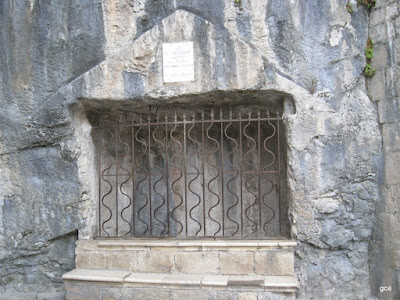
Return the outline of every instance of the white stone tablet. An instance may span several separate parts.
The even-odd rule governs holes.
[[[181,42],[177,43],[163,43],[163,78],[165,83],[172,82],[177,82],[194,81],[194,63],[193,46],[193,42]]]

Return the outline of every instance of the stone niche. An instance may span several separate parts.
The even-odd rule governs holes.
[[[100,105],[94,101],[82,101],[88,122],[92,127],[92,140],[86,140],[94,147],[95,159],[91,165],[97,180],[94,189],[99,192],[97,198],[97,237],[187,237],[276,238],[289,237],[290,233],[288,218],[288,199],[286,173],[286,139],[282,117],[285,94],[259,91],[217,92],[179,98],[170,104],[159,106],[134,107],[128,103],[115,104],[109,101],[102,101]]]

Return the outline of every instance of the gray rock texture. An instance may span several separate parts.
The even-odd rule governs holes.
[[[79,239],[91,239],[96,233],[96,178],[94,150],[86,109],[130,109],[150,104],[218,102],[228,103],[262,101],[271,105],[283,103],[286,135],[289,214],[292,238],[298,242],[295,261],[300,287],[296,296],[300,299],[368,299],[381,296],[379,286],[391,286],[397,296],[399,287],[398,199],[400,179],[398,174],[399,148],[399,8],[396,1],[380,0],[371,13],[352,0],[353,12],[349,13],[343,0],[318,1],[226,0],[198,1],[172,0],[119,0],[17,1],[7,0],[0,4],[0,297],[27,292],[31,296],[63,289],[61,275],[74,267],[74,242],[79,232]],[[194,44],[195,78],[193,82],[164,84],[162,80],[162,43],[191,40]],[[368,80],[362,75],[365,64],[364,49],[369,35],[376,43],[373,61],[377,70],[375,76]]]
[[[73,134],[67,109],[63,109],[61,97],[58,104],[52,103],[61,88],[104,59],[104,32],[102,8],[99,1],[79,1],[48,1],[1,1],[0,6],[0,141],[0,183],[0,298],[16,299],[17,293],[29,292],[25,298],[34,299],[36,292],[55,292],[63,290],[61,275],[74,267],[74,242],[77,238],[77,230],[83,225],[80,207],[85,195],[81,194],[76,161],[76,149],[68,147],[67,139]]]
[[[398,1],[381,1],[371,13],[369,33],[375,40],[374,55],[372,65],[377,70],[375,76],[368,80],[368,92],[371,98],[378,105],[379,122],[382,129],[384,173],[382,175],[382,181],[380,186],[381,200],[377,203],[376,218],[370,250],[371,264],[370,273],[371,288],[374,295],[382,299],[400,299],[400,244],[399,239],[400,233],[399,229],[400,217],[399,211],[400,205],[400,177],[399,173],[400,165],[400,129],[399,125],[400,115],[400,27],[400,6]],[[391,291],[381,289],[384,287],[390,287]]]

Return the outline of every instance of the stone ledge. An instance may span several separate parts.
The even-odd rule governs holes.
[[[102,248],[126,250],[135,249],[140,250],[140,249],[144,250],[148,249],[153,250],[182,250],[193,251],[234,250],[248,251],[261,250],[265,250],[273,248],[285,248],[296,247],[297,243],[291,240],[214,240],[161,240],[151,240],[141,239],[129,240],[123,239],[125,240],[96,240],[99,248]]]
[[[169,288],[173,287],[179,289],[195,288],[208,289],[218,288],[219,289],[240,290],[253,289],[265,291],[284,292],[295,292],[298,286],[295,276],[272,276],[250,275],[241,276],[235,275],[230,276],[224,275],[194,274],[174,274],[152,273],[137,273],[120,270],[96,269],[76,269],[63,275],[63,281],[88,282],[103,284],[113,284],[118,283],[122,286],[129,287],[141,287],[150,286],[154,288]]]
[[[120,283],[124,282],[125,277],[129,276],[132,273],[128,271],[115,270],[97,269],[75,269],[63,275],[61,279],[65,280],[84,281],[101,282]]]

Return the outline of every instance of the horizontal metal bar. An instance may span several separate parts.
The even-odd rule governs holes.
[[[152,176],[158,176],[162,177],[164,175],[165,177],[165,174],[154,174],[138,173],[134,173],[135,175],[142,176],[147,176],[145,175]],[[102,176],[129,176],[129,174],[105,174]],[[258,172],[246,171],[242,171],[241,174],[259,174]],[[263,174],[274,173],[280,173],[277,171],[261,171],[260,174],[263,173]],[[221,172],[221,174],[228,175],[233,175],[238,174],[235,172]],[[190,175],[203,175],[203,173],[198,173],[188,172],[183,174]],[[169,173],[168,176],[176,176],[181,175],[178,173]],[[240,172],[238,173],[239,175],[240,173]]]
[[[114,239],[121,240],[133,240],[137,239],[144,240],[174,240],[178,241],[183,240],[202,240],[206,239],[215,241],[217,239],[230,240],[234,241],[241,240],[241,241],[248,240],[260,240],[260,237],[242,236],[202,236],[198,237],[192,236],[161,236],[163,237],[157,236],[143,236],[139,238],[135,236],[94,236],[93,239],[98,240],[110,240],[108,239],[116,240]],[[288,241],[292,242],[292,240],[288,240],[288,236],[277,236],[269,237],[267,236],[262,238],[263,241],[269,241],[267,240],[276,241],[274,240],[281,241]]]
[[[264,121],[280,121],[284,119],[280,117],[271,117],[269,118],[257,118],[235,119],[225,119],[203,120],[184,120],[180,121],[162,122],[158,122],[152,123],[154,122],[140,123],[118,124],[117,126],[113,125],[105,126],[93,126],[93,129],[109,128],[132,127],[148,126],[173,125],[193,124],[193,123],[197,124],[206,123],[214,123],[241,122],[246,122],[251,121],[249,122]]]

